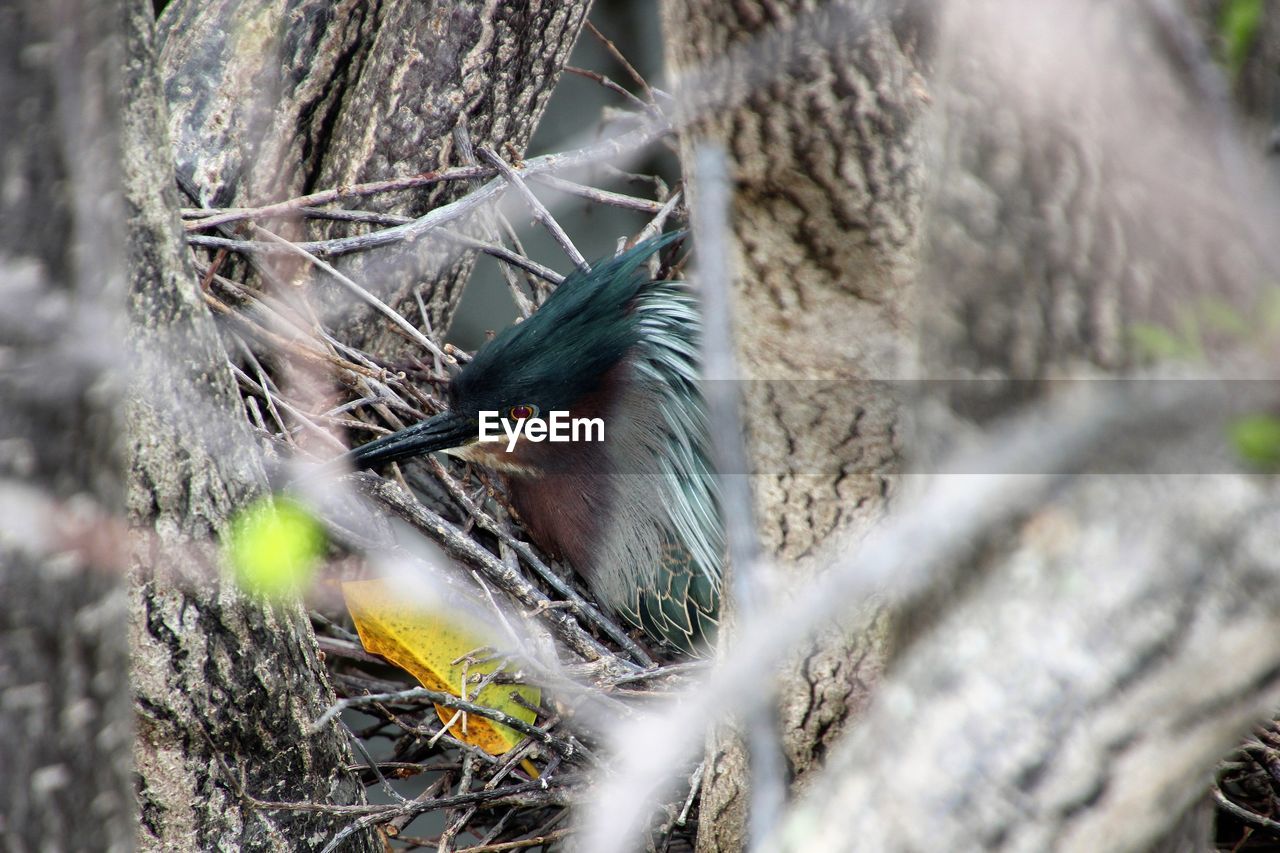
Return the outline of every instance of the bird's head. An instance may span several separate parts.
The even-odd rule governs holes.
[[[515,421],[559,411],[600,415],[600,401],[609,397],[624,373],[618,369],[639,341],[641,330],[631,306],[649,280],[641,264],[675,235],[646,242],[587,271],[576,271],[566,278],[538,311],[522,322],[506,328],[477,353],[449,383],[446,390],[448,409],[422,422],[354,449],[345,460],[357,468],[369,468],[438,451],[452,451],[493,467],[504,468],[502,448],[477,444],[481,412],[497,412],[499,418]]]

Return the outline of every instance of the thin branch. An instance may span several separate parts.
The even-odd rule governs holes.
[[[533,178],[535,183],[597,203],[645,213],[654,214],[663,209],[663,203],[630,195],[600,189],[551,175],[538,175]]]
[[[654,91],[645,79],[610,39],[605,36],[589,19],[584,25],[588,30],[606,49],[620,65],[624,68],[634,81],[646,94],[651,104],[656,104],[654,97]]]
[[[611,670],[619,668],[629,672],[635,665],[617,657],[584,631],[572,616],[550,607],[550,599],[526,580],[439,515],[412,498],[407,492],[384,479],[368,473],[354,475],[365,492],[382,503],[406,521],[464,559],[525,607],[544,609],[547,622],[553,631],[568,647],[587,661],[596,662]]]
[[[607,89],[624,97],[646,113],[653,110],[654,106],[640,98],[603,74],[598,72],[576,66],[566,65],[563,70],[570,73],[592,80]]]
[[[542,224],[579,269],[590,270],[589,265],[567,234],[543,204],[529,188],[519,173],[515,170],[492,149],[483,147],[479,151],[479,155],[495,167],[500,173],[521,195],[529,206],[536,220]]]
[[[485,844],[458,849],[456,853],[502,853],[508,851],[543,845],[570,837],[574,831],[570,829],[560,829],[547,834],[526,839],[497,843]]]
[[[1227,798],[1216,784],[1210,790],[1217,805],[1242,821],[1267,830],[1276,836],[1280,838],[1280,823],[1274,820],[1244,808]]]
[[[678,206],[682,199],[682,192],[677,191],[660,207],[653,217],[633,240],[634,245],[656,237],[660,235],[667,219]]]
[[[495,535],[524,560],[526,564],[536,572],[541,579],[570,603],[575,611],[597,626],[631,655],[643,667],[654,667],[657,663],[630,638],[628,634],[589,603],[570,585],[553,572],[533,551],[528,544],[518,539],[486,513],[467,495],[460,485],[437,460],[432,459],[429,463],[436,476],[481,528]]]
[[[359,299],[369,305],[400,329],[415,342],[447,363],[456,364],[455,360],[447,354],[396,311],[330,264],[312,254],[300,245],[291,242],[265,229],[255,227],[255,232],[262,235],[272,242],[282,246],[288,251],[305,259],[326,273]]]
[[[395,244],[413,242],[445,224],[461,219],[484,205],[496,200],[508,185],[503,178],[495,178],[480,188],[448,204],[443,205],[408,223],[368,234],[330,240],[301,242],[294,245],[312,254],[330,256],[362,251]],[[613,138],[577,150],[545,155],[525,161],[518,170],[525,179],[538,175],[571,170],[616,157],[647,146],[669,131],[669,124],[653,121]],[[188,242],[193,244],[249,252],[259,251],[258,245],[244,241],[189,235]],[[304,201],[296,206],[307,206],[315,203],[311,197],[304,197]]]
[[[183,208],[182,216],[190,220],[185,226],[188,231],[198,231],[248,219],[265,218],[290,214],[303,208],[388,192],[427,187],[441,182],[493,177],[495,173],[491,167],[465,166],[438,170],[411,176],[334,188],[259,207],[235,208]]]
[[[696,152],[697,204],[693,210],[698,246],[698,290],[701,295],[703,319],[702,342],[703,376],[702,389],[706,403],[711,456],[717,474],[720,507],[723,520],[734,617],[748,624],[758,617],[766,602],[759,575],[763,569],[749,477],[739,472],[750,471],[740,415],[739,378],[733,346],[731,291],[733,276],[731,255],[732,231],[730,224],[731,188],[725,152],[705,145]],[[749,817],[748,850],[759,850],[781,817],[786,799],[786,772],[774,702],[758,702],[744,717],[749,763]],[[762,682],[760,694],[773,695],[767,679]]]

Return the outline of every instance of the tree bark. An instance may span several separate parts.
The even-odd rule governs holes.
[[[589,0],[558,0],[544,4],[460,3],[449,0],[415,3],[316,2],[312,0],[256,0],[252,3],[174,0],[162,16],[163,65],[179,174],[192,178],[207,203],[221,206],[262,204],[315,189],[416,174],[463,163],[454,143],[454,130],[466,129],[474,146],[523,153],[589,10]],[[340,267],[410,317],[419,316],[412,291],[420,288],[434,329],[446,330],[471,267],[470,260],[455,261],[433,240],[382,253],[373,264],[360,254],[341,258]],[[318,281],[315,288],[344,341],[362,350],[393,353],[403,347],[402,338]],[[371,210],[417,217],[466,193],[470,185],[451,181],[426,190],[382,195],[365,203]],[[318,226],[316,239],[335,235],[336,224]]]
[[[880,517],[893,491],[901,448],[897,405],[862,382],[912,371],[911,287],[921,185],[917,124],[924,103],[918,22],[906,14],[889,21],[862,12],[859,3],[733,3],[669,0],[662,5],[668,66],[679,82],[682,162],[686,176],[693,174],[693,149],[709,140],[728,151],[734,184],[733,233],[739,254],[734,293],[750,452],[758,467],[753,481],[762,541],[783,568],[780,586],[799,585],[820,570],[823,545],[843,536],[858,536]],[[796,657],[779,684],[783,748],[793,779],[802,784],[849,719],[863,708],[887,655],[888,622],[881,612],[862,633],[833,628]],[[741,849],[745,841],[746,775],[742,747],[732,738],[711,744],[704,780],[698,846],[701,851]]]
[[[217,542],[233,513],[264,490],[265,480],[219,338],[201,298],[176,215],[177,202],[153,44],[150,4],[134,3],[129,22],[129,105],[125,114],[132,293],[130,338],[136,362],[126,422],[130,451],[128,507],[135,534],[131,620],[134,688],[139,718],[137,750],[142,849],[195,851],[227,847],[252,850],[319,849],[339,826],[327,814],[261,809],[248,799],[346,804],[363,802],[362,786],[344,768],[352,760],[343,736],[335,727],[311,737],[306,729],[333,701],[304,610],[297,603],[266,606],[244,596],[223,573]],[[351,849],[379,849],[376,838],[370,833],[351,838]]]
[[[300,606],[255,604],[222,578],[216,541],[233,513],[264,490],[265,478],[217,335],[203,305],[173,215],[172,175],[160,152],[177,151],[178,171],[208,204],[258,204],[335,184],[413,174],[456,163],[452,131],[466,127],[474,144],[524,148],[587,11],[585,1],[544,6],[282,2],[169,4],[162,19],[164,84],[173,148],[166,144],[162,114],[138,112],[133,150],[139,152],[135,229],[134,341],[142,364],[128,416],[133,452],[129,506],[140,537],[132,623],[138,703],[142,718],[138,754],[142,783],[143,845],[151,849],[204,849],[224,844],[251,849],[309,849],[326,844],[340,825],[323,813],[256,808],[248,799],[342,804],[363,800],[357,781],[341,770],[351,759],[336,727],[314,737],[306,729],[333,699]],[[445,271],[424,295],[435,329],[446,327],[469,263]],[[420,215],[467,188],[443,184],[430,192],[390,196],[368,206],[392,213]],[[346,318],[340,334],[357,348],[387,349],[399,340],[376,324]],[[387,279],[417,285],[424,254],[411,246],[406,257],[377,260]],[[149,109],[160,84],[144,73],[136,82]],[[302,271],[275,266],[258,269],[285,280]],[[372,848],[377,838],[369,833],[351,840],[356,849]],[[345,266],[359,277],[360,263]]]
[[[0,844],[7,850],[130,850],[134,836],[131,747],[133,729],[129,702],[124,590],[120,556],[122,538],[110,523],[123,501],[118,422],[119,369],[126,358],[119,345],[126,291],[120,187],[121,3],[67,1],[8,3],[0,13],[0,112],[9,117],[0,128],[0,222],[0,353],[0,571],[0,750],[6,768],[0,783]]]
[[[1211,844],[1201,805],[1211,768],[1244,728],[1280,699],[1269,638],[1276,628],[1274,487],[1242,474],[1083,477],[1045,507],[1029,507],[1021,525],[995,536],[987,549],[900,612],[890,679],[860,727],[848,736],[778,838],[788,849],[894,849],[1206,849]],[[1191,59],[1147,6],[974,3],[952,7],[939,36],[937,151],[924,232],[924,364],[950,408],[940,429],[960,435],[1044,396],[1054,378],[1107,375],[1144,360],[1134,330],[1141,323],[1178,328],[1211,300],[1248,318],[1267,264],[1248,220],[1259,216],[1232,165],[1223,118],[1209,110]],[[1190,474],[1224,433],[1224,412],[1201,412],[1195,435],[1151,437],[1164,446],[1161,470]],[[1203,354],[1233,341],[1205,336]]]
[[[1098,475],[1082,479],[1070,492],[1042,508],[1017,532],[988,576],[904,654],[861,723],[833,753],[822,779],[791,815],[775,850],[1143,850],[1175,828],[1180,814],[1201,798],[1212,768],[1244,730],[1280,702],[1280,660],[1270,639],[1280,627],[1277,502],[1273,486],[1230,475],[1155,477]]]

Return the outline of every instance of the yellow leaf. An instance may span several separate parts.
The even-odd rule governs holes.
[[[491,645],[489,639],[456,616],[432,612],[397,594],[393,587],[380,579],[342,583],[343,593],[364,648],[371,653],[379,655],[410,673],[426,688],[463,696],[463,679],[493,673],[499,661],[479,663],[454,662],[470,653]],[[503,725],[474,714],[459,713],[452,708],[436,705],[437,714],[453,736],[494,755],[506,753],[523,739],[523,735]],[[540,700],[540,689],[524,685],[490,684],[476,693],[474,679],[466,685],[466,700],[500,711],[530,724],[534,723],[537,714],[510,698],[513,692],[533,706]]]

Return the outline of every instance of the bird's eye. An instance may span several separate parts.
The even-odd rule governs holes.
[[[509,416],[512,420],[522,420],[537,416],[538,412],[537,406],[530,404],[522,404],[511,407],[508,412]]]

